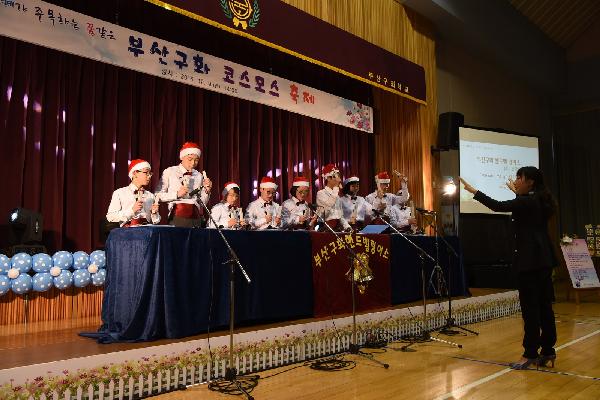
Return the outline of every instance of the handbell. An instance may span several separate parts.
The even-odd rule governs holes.
[[[353,274],[354,280],[359,290],[360,294],[364,294],[368,283],[374,279],[373,273],[371,269],[368,265],[369,257],[366,253],[359,253],[356,259],[354,259],[352,268],[347,271],[346,276],[348,280],[352,280],[352,272]]]

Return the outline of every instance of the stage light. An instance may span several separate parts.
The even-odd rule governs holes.
[[[16,210],[11,211],[9,215],[9,223],[13,224],[18,222],[16,222],[19,216],[19,209],[14,209]]]
[[[443,195],[447,196],[451,196],[455,194],[457,190],[457,187],[452,178],[453,177],[444,177],[444,182],[442,191]]]
[[[34,211],[22,208],[18,208],[11,211],[9,215],[10,239],[12,245],[18,245],[30,243],[39,243],[42,241],[43,221],[42,215]]]

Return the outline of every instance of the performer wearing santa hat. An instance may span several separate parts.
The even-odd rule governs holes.
[[[185,142],[179,152],[181,164],[167,168],[163,172],[162,177],[156,189],[157,197],[164,202],[169,202],[169,223],[176,226],[187,227],[198,227],[203,225],[204,221],[202,217],[204,211],[203,207],[199,204],[198,199],[207,204],[212,186],[210,179],[196,170],[201,152],[200,148],[196,143],[190,142]]]
[[[365,226],[365,222],[372,216],[372,205],[367,202],[364,197],[358,195],[360,187],[360,181],[357,175],[351,175],[343,181],[344,185],[342,190],[343,195],[340,199],[344,217],[349,223],[353,230],[360,230]]]
[[[131,182],[128,186],[117,189],[113,193],[106,217],[109,222],[119,223],[122,227],[150,224],[158,224],[161,218],[158,212],[158,203],[155,203],[155,199],[153,193],[144,189],[149,185],[152,174],[150,165],[147,161],[140,159],[135,159],[130,162],[128,170],[128,174]]]
[[[292,197],[282,203],[281,222],[282,229],[301,230],[311,229],[315,227],[317,217],[314,213],[311,217],[311,211],[307,204],[307,200],[310,188],[310,183],[308,179],[304,177],[295,177],[290,192]]]
[[[391,207],[390,212],[390,224],[400,231],[410,231],[414,226],[416,229],[417,222],[416,218],[414,218],[411,207],[404,205],[396,204]]]
[[[399,175],[401,182],[401,190],[396,194],[389,193],[390,181],[390,177],[387,171],[383,171],[378,173],[375,177],[377,187],[376,191],[366,196],[366,201],[373,206],[373,209],[378,212],[382,213],[383,218],[389,221],[390,217],[391,207],[395,205],[395,204],[404,205],[409,198],[409,194],[407,186],[407,178],[403,175]]]
[[[244,218],[242,209],[239,205],[238,199],[239,201],[240,188],[238,184],[233,182],[226,183],[222,192],[222,201],[214,206],[211,210],[211,215],[214,222],[211,220],[208,225],[211,229],[216,227],[214,223],[221,228],[226,229],[241,229],[246,226],[246,222]]]
[[[350,230],[351,228],[343,214],[339,193],[341,180],[339,171],[334,164],[327,164],[322,171],[322,175],[325,187],[317,192],[317,201],[318,211],[327,224],[333,229],[337,231]]]
[[[274,202],[273,199],[278,186],[273,178],[269,177],[262,177],[259,187],[260,193],[259,198],[249,204],[246,210],[246,221],[252,230],[277,229],[280,227],[281,219],[281,206]]]

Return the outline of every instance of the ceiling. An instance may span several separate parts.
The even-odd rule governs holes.
[[[567,49],[576,41],[595,23],[600,15],[600,1],[596,0],[508,0],[511,5],[516,9],[555,43],[563,49]]]

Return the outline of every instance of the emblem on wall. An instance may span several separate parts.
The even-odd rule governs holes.
[[[231,19],[235,27],[247,30],[248,27],[253,28],[257,26],[260,18],[260,10],[258,0],[254,0],[251,5],[251,0],[219,0],[220,4],[225,16],[229,19]]]

